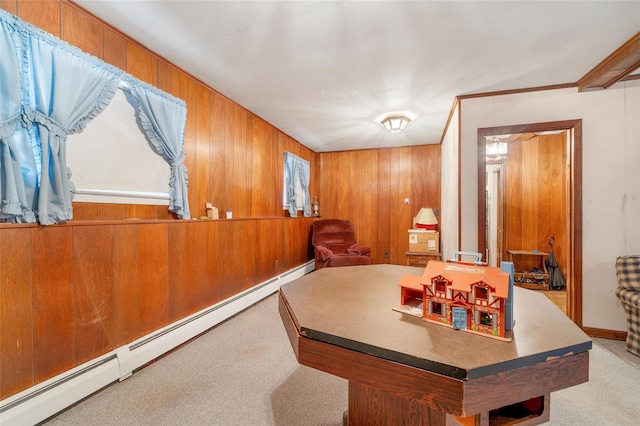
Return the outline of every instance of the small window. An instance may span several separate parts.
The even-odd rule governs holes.
[[[303,211],[303,216],[307,217],[311,216],[311,205],[309,197],[310,166],[309,162],[289,152],[284,152],[283,204],[284,209],[289,211],[291,217],[296,217],[299,211]]]
[[[294,179],[294,196],[296,208],[297,211],[303,211],[304,202],[305,194],[300,183],[299,179]],[[284,204],[283,206],[285,210],[288,210],[291,204],[292,199],[290,199],[287,189],[286,170],[285,173],[285,185],[283,185],[283,196]]]
[[[442,315],[443,313],[443,305],[440,303],[436,302],[432,302],[432,313],[436,315]]]
[[[475,298],[477,299],[486,300],[488,297],[488,292],[486,288],[482,287],[476,287],[475,290]]]
[[[493,317],[491,313],[485,312],[481,312],[480,315],[480,324],[484,326],[492,326],[493,324]]]
[[[446,281],[442,280],[439,280],[435,282],[436,292],[446,292]]]
[[[171,169],[164,159],[154,152],[136,118],[135,101],[127,91],[117,90],[112,100],[102,113],[95,117],[81,133],[69,135],[67,145],[67,164],[72,174],[71,181],[76,187],[75,202],[170,205],[169,184],[171,177]]]

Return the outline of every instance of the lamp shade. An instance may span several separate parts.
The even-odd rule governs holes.
[[[487,142],[486,149],[486,156],[488,160],[492,160],[497,161],[505,158],[507,154],[507,143],[497,138],[493,138]]]
[[[411,120],[410,118],[405,116],[400,115],[398,116],[389,116],[383,119],[380,123],[391,133],[398,133],[402,131]]]
[[[438,223],[437,219],[432,208],[425,208],[423,207],[414,218],[414,229],[422,229],[434,231],[436,230],[436,226]]]

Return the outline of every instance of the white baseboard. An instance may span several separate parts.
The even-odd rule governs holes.
[[[298,278],[314,270],[314,261],[310,261],[305,264],[264,282],[228,299],[194,314],[164,328],[68,371],[10,397],[0,402],[0,425],[5,426],[36,424],[52,416],[104,387],[117,381],[126,379],[137,369],[249,307],[277,291],[281,285]]]

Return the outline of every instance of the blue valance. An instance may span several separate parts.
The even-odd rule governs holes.
[[[169,209],[185,220],[190,217],[187,195],[187,171],[184,165],[184,133],[187,113],[185,102],[169,95],[15,17],[0,9],[0,222],[38,222],[45,225],[63,222],[72,218],[72,184],[69,178],[71,173],[66,164],[66,151],[67,135],[79,132],[109,104],[122,81],[137,101],[136,108],[145,133],[154,149],[171,167],[170,194],[171,199]]]

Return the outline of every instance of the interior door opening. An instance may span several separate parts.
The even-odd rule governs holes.
[[[516,250],[549,251],[548,238],[552,236],[561,243],[554,248],[554,254],[561,257],[561,268],[564,272],[566,284],[566,313],[576,324],[581,325],[582,318],[581,231],[581,203],[579,197],[581,190],[581,120],[530,124],[478,129],[478,251],[484,254],[489,265],[498,267],[500,260],[510,260],[507,252]],[[495,147],[487,147],[487,140],[491,142],[498,140],[505,142],[506,152],[495,153]]]

